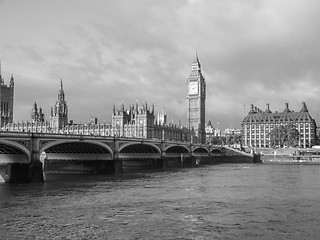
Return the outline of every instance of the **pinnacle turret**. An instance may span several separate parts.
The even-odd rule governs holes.
[[[58,101],[62,102],[65,101],[65,96],[63,88],[63,83],[61,78],[59,93],[58,94]]]
[[[14,84],[14,79],[13,74],[11,74],[10,81],[10,86],[11,88]]]
[[[2,72],[1,67],[1,58],[0,60],[0,84],[3,84]]]
[[[63,83],[61,78],[60,84],[60,88],[58,94],[58,98],[55,105],[51,108],[51,111],[50,124],[53,131],[59,131],[65,126],[68,124],[68,108],[67,104],[65,100],[65,94],[63,88]]]

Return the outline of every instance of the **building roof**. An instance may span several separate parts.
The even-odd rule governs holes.
[[[269,105],[267,104],[268,108],[264,111],[263,111],[252,105],[251,104],[251,109],[248,114],[243,120],[243,124],[248,123],[253,123],[251,122],[260,123],[258,122],[265,123],[269,123],[302,122],[314,122],[314,120],[309,113],[306,105],[303,101],[301,110],[298,112],[293,111],[289,109],[289,107],[288,103],[286,103],[285,108],[283,112],[274,112],[274,113],[269,109]]]

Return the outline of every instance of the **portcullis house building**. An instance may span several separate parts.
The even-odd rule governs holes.
[[[282,125],[286,125],[290,123],[295,125],[300,134],[299,143],[298,142],[299,147],[306,148],[311,147],[315,145],[316,137],[316,125],[315,120],[310,116],[309,112],[305,103],[303,101],[301,110],[298,112],[293,111],[289,109],[289,104],[287,103],[285,104],[285,108],[283,112],[272,112],[269,108],[269,104],[267,104],[267,109],[263,111],[251,104],[251,109],[248,114],[244,119],[242,123],[242,127],[243,131],[242,136],[243,145],[251,147],[265,147],[270,148],[270,133],[274,128]]]

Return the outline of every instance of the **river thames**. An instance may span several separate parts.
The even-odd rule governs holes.
[[[45,184],[31,184],[13,185],[0,183],[0,239],[192,239],[320,239],[320,165],[221,164],[223,165],[202,166],[197,168],[177,169],[173,171],[130,174],[119,177],[84,175],[67,175],[47,174]]]

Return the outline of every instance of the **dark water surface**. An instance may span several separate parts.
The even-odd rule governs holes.
[[[43,184],[28,184],[18,185],[0,184],[0,239],[198,239],[320,239],[320,165],[311,166],[287,165],[270,165],[231,164],[210,166],[166,172],[131,174],[120,178],[86,175],[46,175],[47,182]]]

